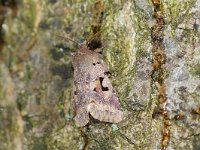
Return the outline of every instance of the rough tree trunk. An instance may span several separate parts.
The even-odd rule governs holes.
[[[176,150],[180,149],[195,150],[200,149],[200,31],[199,27],[200,21],[200,0],[120,0],[106,1],[86,0],[14,0],[6,1],[2,0],[0,8],[0,45],[0,150],[59,150],[68,149],[73,150],[82,149],[101,150],[135,150],[154,150],[159,149]],[[111,73],[110,77],[119,97],[125,113],[125,119],[120,124],[111,124],[99,122],[92,120],[89,125],[80,129],[76,127],[73,121],[72,98],[72,76],[71,53],[77,50],[77,45],[56,35],[70,38],[80,43],[87,39],[92,37],[95,33],[99,33],[97,37],[102,43],[104,58],[108,65]]]

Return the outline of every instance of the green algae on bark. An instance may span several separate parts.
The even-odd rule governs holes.
[[[21,150],[23,147],[23,141],[22,143],[23,135],[23,121],[20,113],[17,108],[16,98],[15,96],[16,94],[14,90],[14,85],[9,73],[6,67],[3,63],[0,63],[0,100],[0,145],[1,145],[0,149],[2,150],[6,149]]]

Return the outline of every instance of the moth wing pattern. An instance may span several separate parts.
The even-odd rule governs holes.
[[[120,105],[119,100],[115,91],[107,75],[108,70],[107,66],[103,60],[101,54],[94,50],[94,51],[89,49],[86,41],[80,45],[80,47],[74,55],[72,61],[73,66],[74,70],[74,82],[75,86],[74,97],[74,110],[75,116],[74,118],[76,126],[81,127],[85,126],[89,121],[89,114],[94,118],[101,121],[105,122],[116,123],[120,122],[123,118],[123,112]]]
[[[78,99],[78,96],[76,91],[76,87],[74,85],[74,93],[73,97],[74,101],[74,108],[76,115],[75,120],[76,126],[81,127],[81,126],[85,126],[89,121],[89,115],[87,111],[85,106],[86,106],[85,102],[84,101],[83,102],[84,98],[83,96],[82,99],[80,99],[81,97]]]

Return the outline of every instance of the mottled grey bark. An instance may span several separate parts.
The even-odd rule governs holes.
[[[110,78],[118,94],[125,113],[125,119],[120,124],[111,124],[93,121],[86,127],[80,129],[76,127],[73,121],[72,98],[72,76],[71,53],[77,49],[77,44],[56,36],[56,34],[70,38],[80,43],[91,36],[91,26],[93,22],[95,0],[86,1],[82,0],[24,0],[17,3],[17,14],[13,16],[11,7],[4,7],[4,21],[1,27],[4,34],[4,44],[0,54],[0,150],[18,150],[22,149],[27,150],[88,149],[102,150],[111,149],[115,150],[146,149],[162,149],[162,131],[164,127],[163,113],[158,112],[160,108],[165,108],[170,120],[170,137],[166,150],[195,150],[200,149],[200,33],[199,25],[200,21],[200,0],[163,0],[161,5],[158,0],[152,0],[155,4],[148,0],[103,1],[105,7],[101,29],[104,59],[108,63],[111,74]],[[154,10],[161,6],[161,11],[164,18],[164,28],[162,32],[163,41],[166,60],[162,66],[164,70],[163,75],[165,86],[166,102],[162,103],[158,99],[159,88],[154,78],[159,75],[152,74],[153,66],[152,60],[153,56],[152,50],[154,46],[151,33],[157,22]]]

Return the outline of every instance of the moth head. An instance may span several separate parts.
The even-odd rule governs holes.
[[[102,44],[100,40],[98,39],[94,39],[90,41],[87,43],[87,44],[90,50],[94,50],[94,52],[97,48],[98,49],[102,47]]]
[[[81,49],[88,48],[87,44],[88,46],[88,42],[85,40],[83,43],[79,44],[79,48]]]

